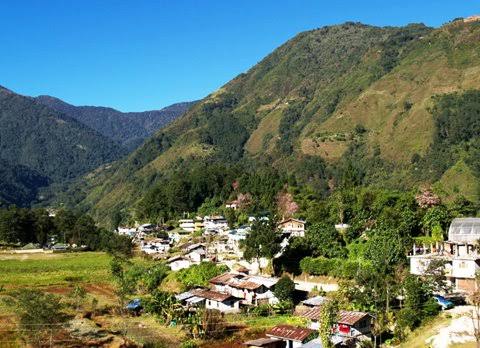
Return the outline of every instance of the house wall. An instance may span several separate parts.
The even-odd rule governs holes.
[[[422,256],[411,256],[410,259],[410,273],[416,275],[423,275],[426,269],[427,269],[430,262],[430,259],[426,257]]]
[[[234,301],[230,300],[223,302],[207,299],[206,302],[206,308],[209,309],[213,309],[218,310],[225,313],[236,313],[240,311],[239,305],[239,301]]]
[[[454,259],[452,263],[452,276],[458,278],[475,278],[475,276],[479,268],[477,264],[474,260],[460,260],[462,259],[456,260]]]
[[[186,260],[182,260],[178,261],[175,261],[169,264],[172,271],[177,271],[182,269],[189,268],[191,264],[190,261]]]
[[[475,291],[476,289],[476,284],[474,279],[457,278],[455,282],[455,287],[456,291],[463,291],[471,293]]]

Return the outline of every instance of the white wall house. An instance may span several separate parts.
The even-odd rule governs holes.
[[[410,273],[421,276],[425,274],[430,263],[434,260],[440,260],[444,262],[445,272],[446,277],[458,292],[472,292],[476,290],[475,276],[480,269],[480,255],[476,247],[477,242],[480,238],[480,218],[457,218],[452,221],[449,230],[448,237],[448,241],[431,245],[424,245],[419,249],[415,244],[410,257]]]
[[[292,236],[299,237],[304,237],[305,235],[305,221],[297,219],[291,218],[279,222],[278,227],[283,233],[288,234]]]
[[[192,261],[182,256],[171,257],[167,262],[168,267],[169,266],[172,271],[177,271],[183,269],[188,268],[192,265]]]
[[[242,299],[242,304],[251,305],[257,305],[261,303],[276,304],[278,301],[273,292],[273,288],[278,281],[278,278],[269,277],[253,276],[240,273],[226,273],[210,279],[210,283],[216,291],[219,291],[231,294],[236,297]]]
[[[194,232],[195,230],[195,223],[193,219],[182,219],[178,221],[179,225],[179,226],[183,231],[188,232]]]

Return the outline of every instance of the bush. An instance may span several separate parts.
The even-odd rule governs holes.
[[[286,301],[292,301],[295,289],[295,283],[287,276],[283,276],[277,283],[275,286],[274,293],[275,295],[281,302]]]
[[[54,325],[63,323],[68,319],[67,315],[63,312],[64,304],[60,302],[58,297],[54,295],[44,293],[38,290],[22,289],[11,294],[11,296],[5,300],[6,304],[13,309],[19,320],[20,327],[25,333],[27,339],[31,342],[35,342],[36,345],[40,345],[46,334],[53,330],[57,330],[61,327]]]
[[[176,274],[179,281],[188,289],[196,287],[202,287],[207,286],[210,279],[223,273],[229,270],[225,265],[219,266],[211,262],[203,262],[197,265],[194,265],[186,269],[181,270]]]

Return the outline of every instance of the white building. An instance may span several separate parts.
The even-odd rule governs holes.
[[[236,313],[240,312],[240,299],[233,296],[227,293],[209,290],[199,289],[196,289],[177,295],[176,296],[177,300],[183,304],[189,307],[204,307],[208,309],[217,310],[223,313]]]
[[[183,231],[188,232],[194,232],[195,230],[195,221],[192,219],[182,219],[177,222],[179,222],[179,226]]]
[[[298,237],[304,237],[305,235],[305,221],[297,219],[291,218],[279,222],[278,227],[282,232],[291,236]]]
[[[247,275],[243,273],[232,273],[226,273],[213,278],[209,281],[215,290],[221,292],[228,293],[238,298],[242,299],[242,304],[251,305],[257,305],[262,303],[269,304],[276,304],[278,301],[273,292],[274,286],[278,282],[279,278]]]
[[[176,256],[171,258],[167,261],[167,265],[169,266],[172,271],[177,271],[183,269],[189,268],[192,264],[191,260],[188,259],[182,256]]]
[[[298,327],[290,325],[279,325],[274,327],[266,332],[266,336],[272,338],[278,339],[285,342],[287,348],[300,348],[303,344],[308,342],[315,338],[317,335],[316,331],[308,328]]]
[[[472,292],[476,290],[476,284],[475,277],[480,268],[480,256],[476,247],[477,243],[480,238],[480,218],[456,218],[451,223],[448,234],[448,241],[429,245],[422,245],[419,249],[415,244],[410,257],[410,273],[417,275],[424,275],[430,263],[434,260],[442,260],[445,264],[445,275],[457,292]]]
[[[205,216],[204,219],[203,224],[205,231],[210,232],[215,232],[219,233],[223,231],[228,229],[228,223],[226,219],[222,216]]]

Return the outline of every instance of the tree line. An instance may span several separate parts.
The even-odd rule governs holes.
[[[40,208],[21,208],[14,206],[3,209],[0,209],[0,243],[15,245],[24,245],[30,243],[38,244],[41,246],[45,246],[53,241],[62,243],[75,244],[78,246],[85,246],[91,250],[99,250],[110,251],[116,253],[130,254],[132,246],[130,238],[124,236],[120,236],[111,231],[96,226],[95,222],[89,215],[77,213],[73,211],[64,209],[58,211],[54,214],[50,214],[46,209]]]

